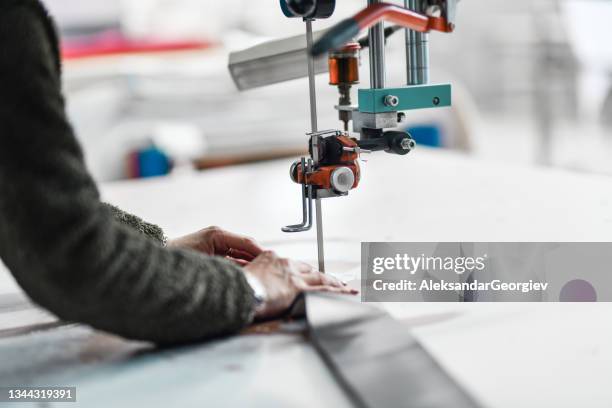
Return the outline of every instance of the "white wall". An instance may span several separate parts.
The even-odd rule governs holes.
[[[120,20],[122,12],[122,0],[106,0],[102,1],[80,0],[41,0],[46,5],[50,12],[63,26],[104,25],[111,23],[115,23]]]

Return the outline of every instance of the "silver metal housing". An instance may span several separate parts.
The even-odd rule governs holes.
[[[306,51],[307,43],[305,34],[292,37],[266,42],[244,50],[230,53],[228,67],[234,82],[239,90],[243,91],[308,76],[308,55]],[[327,54],[314,60],[314,74],[328,72]],[[313,33],[314,42],[320,37],[323,31]]]
[[[370,113],[360,112],[356,110],[352,112],[353,131],[357,133],[361,133],[363,128],[378,129],[383,129],[394,128],[398,126],[398,113],[396,112]]]

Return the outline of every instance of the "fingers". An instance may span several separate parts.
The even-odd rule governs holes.
[[[355,295],[359,293],[357,290],[351,288],[345,287],[336,287],[324,285],[317,286],[307,286],[301,290],[305,292],[324,292],[331,293],[346,294]]]
[[[225,258],[235,263],[240,266],[243,267],[249,264],[250,262],[243,259],[239,259],[228,256]]]
[[[230,257],[237,259],[244,260],[248,262],[252,261],[256,256],[250,253],[236,249],[232,248],[230,248],[227,252],[227,256]]]
[[[340,288],[344,287],[345,285],[337,279],[331,276],[323,274],[319,272],[313,272],[315,273],[306,274],[302,275],[302,279],[311,286],[318,286],[316,285],[324,286],[328,286]]]
[[[259,264],[266,265],[268,269],[272,265],[282,271],[284,271],[284,275],[294,282],[296,288],[300,291],[306,292],[319,291],[346,294],[357,294],[358,291],[347,287],[345,283],[330,275],[327,275],[317,271],[309,264],[302,262],[279,257],[273,252],[269,251],[264,251],[250,264],[249,268],[254,267]]]
[[[300,289],[305,292],[314,292],[319,291],[324,292],[346,294],[350,294],[354,295],[359,292],[357,290],[347,287],[346,284],[332,276],[315,271],[311,273],[301,274],[300,276],[302,283]]]
[[[253,239],[219,229],[213,236],[213,242],[215,249],[215,253],[219,255],[227,255],[231,249],[231,257],[250,261],[262,253],[263,250]]]

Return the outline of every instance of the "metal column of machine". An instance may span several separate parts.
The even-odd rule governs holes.
[[[428,34],[419,32],[408,28],[406,30],[406,49],[407,71],[407,85],[420,85],[429,83],[429,61]],[[419,5],[418,0],[404,0],[404,5],[406,9],[421,13],[425,11]]]
[[[370,71],[370,89],[380,89],[384,88],[386,83],[385,62],[385,47],[384,24],[381,22],[371,27],[368,34],[369,38],[369,49]],[[368,0],[369,5],[382,3],[380,0]]]

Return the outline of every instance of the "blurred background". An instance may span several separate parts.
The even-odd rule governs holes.
[[[227,70],[228,54],[266,40],[304,33],[304,23],[283,16],[276,0],[88,0],[45,0],[61,31],[64,63],[64,84],[70,116],[83,145],[90,168],[99,182],[149,176],[214,167],[238,162],[296,155],[305,149],[309,120],[307,80],[303,79],[245,92],[238,92]],[[458,8],[457,30],[450,35],[436,33],[430,36],[431,82],[451,82],[454,87],[454,108],[408,114],[407,126],[412,129],[435,128],[435,136],[416,140],[433,149],[451,149],[486,159],[565,168],[583,172],[612,174],[612,6],[612,0],[462,0]],[[327,75],[320,75],[317,81],[320,128],[340,128],[335,109],[337,90],[327,84]],[[387,76],[389,85],[405,85],[404,35],[399,33],[389,39],[387,51]],[[365,7],[366,0],[339,0],[336,12],[329,20],[315,22],[315,30],[322,29]],[[362,53],[362,86],[368,87],[367,51]]]

